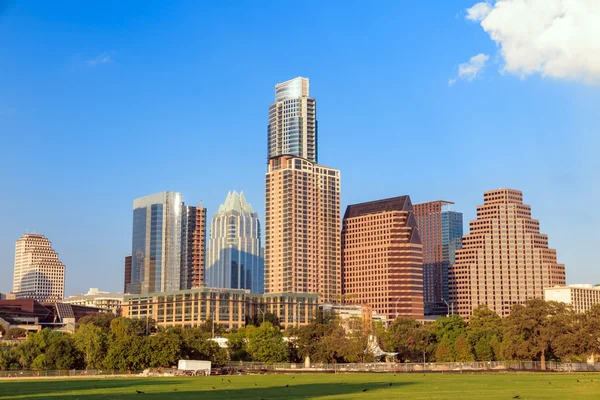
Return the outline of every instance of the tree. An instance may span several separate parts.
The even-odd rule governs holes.
[[[460,335],[456,340],[454,344],[454,357],[455,361],[460,362],[467,362],[474,361],[474,359],[470,344],[467,339],[465,335]]]
[[[259,327],[251,331],[248,340],[248,352],[254,361],[269,363],[284,362],[288,361],[287,346],[283,340],[283,336],[279,328],[275,327],[269,322],[265,322]]]
[[[92,323],[88,323],[79,326],[75,333],[73,335],[74,342],[77,349],[82,353],[84,358],[85,368],[93,369],[97,369],[101,368],[105,356],[108,349],[108,342],[107,335],[101,327]]]
[[[481,305],[474,310],[467,327],[467,337],[469,344],[474,350],[475,359],[479,361],[489,361],[498,359],[501,355],[495,353],[492,344],[493,339],[499,343],[502,333],[502,319],[497,313],[491,310],[485,305]]]
[[[182,330],[182,356],[184,359],[205,360],[210,360],[214,365],[221,366],[226,364],[228,360],[227,351],[220,347],[218,343],[211,339],[209,334],[203,331],[199,328],[190,328]]]
[[[112,320],[118,317],[112,313],[95,313],[93,314],[87,315],[81,318],[77,323],[77,327],[88,324],[91,324],[100,328],[107,334],[110,329]]]
[[[45,328],[38,332],[30,334],[25,342],[21,344],[17,347],[19,353],[21,366],[26,369],[31,368],[34,360],[40,355],[45,353],[47,348],[55,341],[59,339],[63,335],[61,332],[55,331]],[[38,366],[46,365],[48,362],[43,359],[39,359],[35,365]]]
[[[402,361],[422,361],[423,353],[427,351],[425,342],[429,342],[425,327],[415,320],[410,318],[402,317],[397,317],[387,331],[384,331],[382,338],[382,345],[385,350],[398,353],[398,359]]]
[[[133,319],[121,317],[111,319],[109,338],[111,340],[118,340],[134,336],[140,336],[147,335],[154,331],[155,321],[149,318],[139,319]]]
[[[182,358],[183,341],[181,337],[181,331],[178,327],[171,329],[160,331],[154,335],[147,338],[146,342],[148,353],[148,366],[153,367],[169,367],[177,364],[178,360]]]
[[[27,336],[27,332],[25,329],[19,328],[9,328],[4,337],[5,339],[10,340],[25,338]]]
[[[455,314],[449,317],[441,317],[437,318],[431,326],[432,331],[435,333],[436,339],[438,343],[445,337],[447,338],[449,346],[453,346],[453,345],[458,337],[466,334],[467,328],[467,324],[459,315]]]
[[[140,336],[129,336],[111,343],[104,361],[104,364],[107,369],[132,372],[133,371],[144,369],[148,366],[148,347],[146,341],[146,337]]]
[[[16,347],[0,347],[0,370],[15,370],[21,368],[19,361],[19,354]]]
[[[269,312],[262,314],[255,314],[251,317],[247,317],[246,325],[252,325],[258,327],[264,322],[270,322],[274,326],[280,327],[280,321],[278,316]]]
[[[249,332],[248,331],[257,328],[251,324],[250,326],[240,328],[236,331],[228,334],[228,343],[229,353],[232,360],[239,361],[250,361],[251,359],[247,348]]]
[[[64,334],[50,344],[43,356],[45,356],[49,369],[66,370],[83,368],[84,364],[83,355],[75,346],[73,338],[70,335]]]
[[[453,362],[452,352],[450,347],[449,340],[445,335],[437,345],[435,352],[435,358],[437,362]]]

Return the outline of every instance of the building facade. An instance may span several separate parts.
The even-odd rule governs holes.
[[[144,318],[148,316],[156,321],[158,327],[193,327],[198,326],[210,320],[228,330],[237,329],[245,325],[247,319],[264,316],[268,312],[278,317],[282,328],[306,325],[314,318],[317,306],[317,295],[307,294],[278,293],[264,294],[252,294],[248,290],[236,289],[198,288],[196,289],[141,295],[126,295],[123,304],[123,316],[130,318]]]
[[[132,255],[126,255],[125,257],[124,270],[124,293],[127,293],[128,288],[131,283],[132,258]]]
[[[548,248],[548,236],[540,233],[539,221],[531,218],[531,207],[523,203],[522,192],[510,189],[500,189],[484,192],[484,204],[477,207],[477,219],[470,222],[470,234],[463,236],[462,248],[456,251],[456,263],[450,267],[449,278],[450,297],[452,304],[461,316],[468,318],[479,305],[484,304],[501,316],[508,316],[513,304],[522,304],[533,298],[544,299],[544,288],[555,286],[564,286],[566,281],[564,265],[557,263],[556,250]]]
[[[544,300],[560,302],[571,305],[574,311],[578,313],[583,313],[589,310],[592,306],[600,304],[600,285],[580,284],[582,285],[572,285],[560,287],[544,288]]]
[[[239,194],[235,191],[233,193],[229,192],[225,201],[214,215],[211,224],[207,267],[205,271],[206,275],[206,286],[214,288],[248,289],[253,293],[264,293],[264,268],[263,251],[261,247],[261,230],[258,215],[246,200],[243,192]]]
[[[455,262],[455,251],[461,247],[463,231],[463,222],[462,213],[448,209],[453,203],[445,201],[434,201],[414,205],[414,213],[416,217],[423,248],[423,270],[424,304],[425,315],[445,315],[449,314],[448,270],[450,265]]]
[[[122,303],[123,303],[124,293],[114,293],[99,291],[98,288],[90,288],[86,294],[75,294],[64,299],[62,303],[98,308],[105,312],[111,312],[117,315],[120,315]]]
[[[315,100],[309,96],[309,79],[299,77],[275,86],[275,102],[269,110],[268,147],[268,168],[266,176],[265,227],[265,293],[286,292],[319,294],[320,301],[329,303],[337,301],[341,292],[340,257],[340,171],[317,164],[317,128]]]
[[[181,279],[181,270],[182,198],[181,193],[173,192],[162,192],[134,200],[133,207],[132,262],[131,284],[127,290],[128,293],[149,293],[176,290],[180,289]]]
[[[180,289],[189,289],[204,286],[205,246],[206,211],[201,202],[199,207],[182,205],[181,240],[181,264]]]
[[[24,234],[16,243],[14,268],[13,291],[17,298],[30,298],[40,302],[61,301],[64,296],[65,272],[65,265],[59,261],[58,254],[52,248],[52,244],[44,235],[38,234]]]
[[[404,316],[422,320],[424,316],[423,287],[423,265],[422,246],[415,216],[409,195],[348,206],[344,215],[342,233],[342,287],[344,302],[350,304],[368,304],[379,314],[384,314],[388,319]]]
[[[275,101],[269,108],[268,143],[268,158],[273,158],[285,155],[289,155],[304,158],[314,163],[318,163],[317,150],[317,135],[316,104],[315,99],[309,96],[309,79],[299,77],[276,85],[275,90]]]
[[[305,293],[318,293],[320,301],[330,303],[338,300],[337,296],[341,293],[340,220],[340,171],[316,164],[302,158],[284,156],[269,160],[268,172],[266,176],[265,233],[265,293],[280,292]]]

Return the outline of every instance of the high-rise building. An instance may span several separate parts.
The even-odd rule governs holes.
[[[335,302],[341,290],[340,262],[340,171],[317,164],[317,129],[315,100],[309,96],[309,80],[301,77],[276,85],[275,103],[271,105],[269,112],[268,145],[268,169],[266,177],[265,238],[265,292],[317,293],[321,302]]]
[[[216,288],[247,289],[254,293],[264,293],[264,264],[261,243],[260,225],[258,215],[246,200],[243,193],[238,194],[235,190],[233,193],[229,192],[225,201],[214,215],[211,223],[207,265],[205,276],[206,286]]]
[[[181,193],[173,192],[162,192],[134,200],[133,205],[132,265],[131,281],[127,293],[149,293],[179,290],[181,282],[181,250],[182,218],[182,198]]]
[[[202,207],[202,201],[198,207],[182,205],[182,220],[181,225],[182,229],[181,238],[181,265],[180,288],[182,290],[200,287],[203,285],[205,253],[205,231],[206,227],[205,222],[206,209]]]
[[[52,248],[51,242],[43,235],[39,234],[24,234],[16,243],[14,269],[13,292],[17,298],[30,298],[40,302],[62,301],[64,297],[65,269],[65,265],[59,261],[58,255]]]
[[[127,293],[128,286],[131,284],[131,280],[132,260],[132,255],[126,255],[125,258],[125,266],[124,271],[125,269],[124,278],[124,293]]]
[[[548,236],[540,233],[539,221],[531,218],[531,208],[523,203],[522,192],[510,189],[500,189],[484,192],[484,204],[477,207],[477,219],[470,222],[470,233],[462,238],[462,248],[456,251],[456,263],[449,268],[449,291],[451,302],[461,316],[468,318],[474,309],[483,304],[501,316],[508,316],[514,304],[522,304],[533,298],[544,299],[544,288],[557,285],[564,286],[566,281],[564,264],[557,264],[556,250],[548,248]]]
[[[463,225],[462,213],[448,209],[453,203],[445,201],[434,201],[413,205],[423,247],[423,278],[425,315],[445,315],[449,313],[448,271],[450,265],[455,262],[455,251],[461,247],[463,231]]]
[[[205,238],[206,226],[206,208],[202,207],[202,201],[196,209],[196,217],[195,228],[192,234],[193,241],[192,252],[192,288],[204,287],[204,272],[205,266],[206,244]]]
[[[316,105],[315,100],[309,96],[309,79],[298,77],[276,85],[275,90],[275,101],[269,108],[268,143],[268,157],[273,158],[284,155],[294,156],[304,158],[314,163],[318,163],[317,150],[317,134]]]
[[[366,304],[372,306],[375,311],[392,319],[400,316],[404,316],[422,320],[424,316],[423,289],[423,261],[421,240],[409,195],[347,206],[344,216],[342,232],[342,283],[344,302],[351,304]]]

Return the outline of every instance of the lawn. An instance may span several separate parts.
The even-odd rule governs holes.
[[[130,399],[168,399],[295,399],[306,398],[329,399],[507,399],[600,399],[600,374],[516,373],[497,373],[479,374],[464,373],[460,374],[310,374],[225,376],[172,378],[121,378],[54,380],[0,380],[0,399],[59,399],[63,400]]]

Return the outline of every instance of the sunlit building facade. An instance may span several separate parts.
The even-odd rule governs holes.
[[[462,317],[469,318],[475,308],[482,304],[502,316],[509,316],[513,304],[523,304],[530,299],[544,299],[544,288],[556,286],[564,286],[566,281],[565,266],[557,263],[556,250],[548,248],[548,236],[540,233],[539,221],[531,218],[531,206],[523,204],[523,196],[521,191],[510,189],[500,189],[484,192],[484,204],[477,207],[477,219],[470,222],[470,233],[463,237],[461,249],[456,250],[456,263],[449,268],[449,295],[453,307]]]

